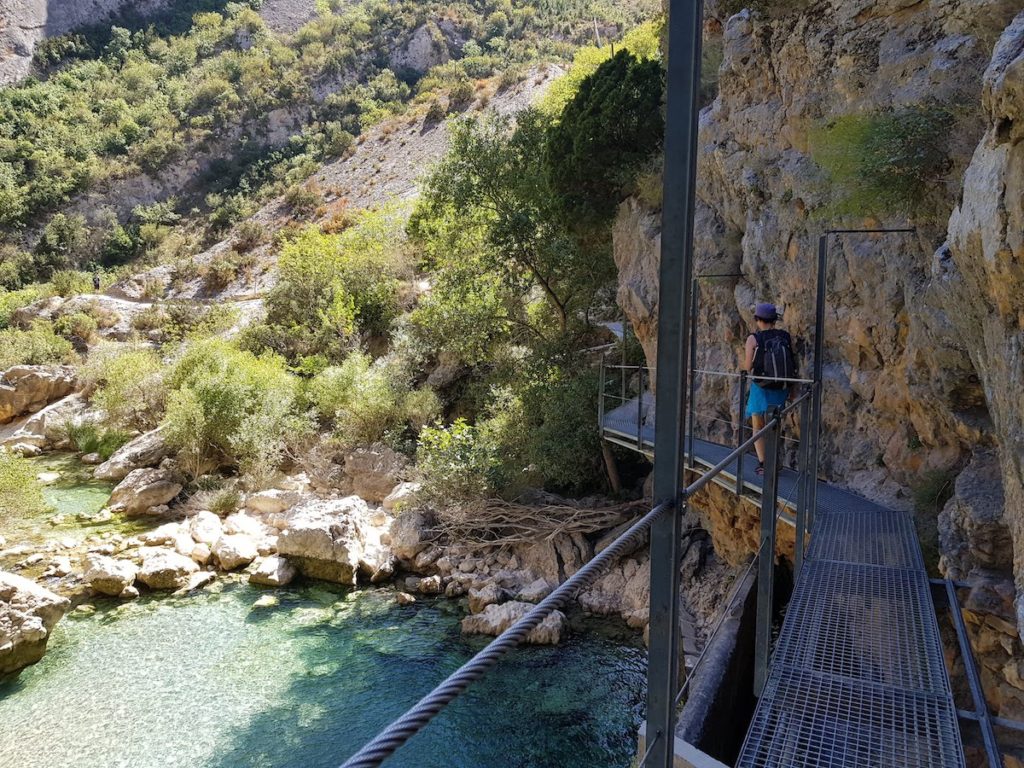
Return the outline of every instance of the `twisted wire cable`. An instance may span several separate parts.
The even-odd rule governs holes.
[[[525,615],[439,685],[343,764],[342,768],[376,768],[423,728],[451,702],[498,663],[500,659],[524,641],[530,633],[552,612],[565,606],[578,592],[591,586],[614,562],[637,546],[655,520],[674,505],[670,502],[663,502],[650,511],[627,531]]]

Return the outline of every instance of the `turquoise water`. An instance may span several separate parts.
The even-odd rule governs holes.
[[[459,633],[460,606],[445,600],[399,608],[388,590],[350,593],[322,585],[275,591],[281,602],[271,609],[251,607],[262,592],[238,582],[221,591],[184,598],[146,598],[119,606],[102,606],[93,616],[65,618],[55,631],[45,658],[14,681],[0,685],[0,764],[3,768],[48,766],[160,768],[195,766],[214,768],[335,767],[484,644],[483,639],[464,640]],[[625,768],[632,760],[642,705],[645,653],[632,637],[596,623],[571,634],[560,647],[522,648],[386,763],[397,768]]]

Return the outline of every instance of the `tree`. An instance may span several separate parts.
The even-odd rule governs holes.
[[[550,120],[534,110],[520,112],[516,128],[504,117],[469,118],[454,125],[449,151],[427,182],[424,196],[411,224],[413,233],[421,239],[446,218],[456,217],[479,221],[484,235],[477,268],[500,278],[506,290],[528,304],[535,289],[542,293],[559,331],[565,334],[573,320],[588,309],[598,288],[610,279],[614,268],[608,251],[593,253],[583,249],[566,224],[562,202],[551,185],[546,160],[546,138]],[[542,333],[542,322],[534,328]]]
[[[584,81],[549,132],[547,148],[553,186],[563,198],[567,211],[579,228],[593,227],[610,220],[636,174],[661,146],[664,124],[661,108],[664,78],[660,61],[639,59],[624,49],[601,65]]]

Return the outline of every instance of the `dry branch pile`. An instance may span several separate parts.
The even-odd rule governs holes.
[[[449,537],[451,541],[481,546],[501,547],[553,539],[561,534],[590,534],[606,530],[620,524],[646,510],[644,502],[635,502],[594,509],[565,504],[529,505],[490,499],[449,508],[438,515],[439,532]]]

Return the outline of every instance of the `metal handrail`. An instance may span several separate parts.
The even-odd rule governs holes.
[[[655,507],[617,539],[518,621],[462,666],[343,764],[342,768],[376,768],[430,722],[450,703],[497,664],[500,659],[523,642],[527,637],[548,615],[562,607],[580,591],[589,587],[604,573],[607,568],[637,544],[656,519],[674,506],[674,502],[662,502]]]

